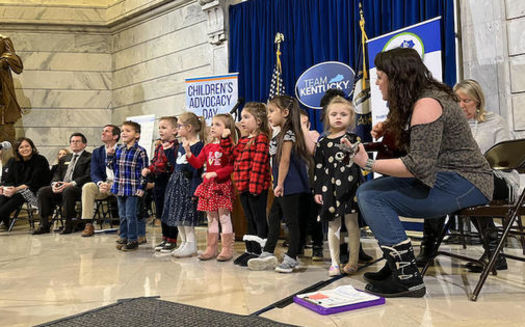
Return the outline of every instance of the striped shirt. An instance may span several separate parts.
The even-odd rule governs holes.
[[[128,149],[126,145],[119,145],[116,150],[114,155],[108,155],[106,158],[106,165],[114,171],[115,179],[111,188],[112,193],[118,196],[135,196],[138,190],[145,190],[146,179],[140,174],[143,168],[147,167],[148,161],[146,150],[136,143]]]

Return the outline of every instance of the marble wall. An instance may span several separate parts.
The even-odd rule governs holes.
[[[487,99],[487,110],[495,112],[506,118],[511,129],[519,137],[525,137],[525,73],[525,12],[525,2],[521,0],[507,0],[503,1],[485,0],[468,0],[459,2],[459,31],[462,52],[463,74],[459,78],[472,78],[479,81],[483,88]]]
[[[24,135],[32,138],[41,152],[52,160],[59,148],[67,146],[68,136],[75,131],[82,131],[87,137],[91,148],[99,143],[101,127],[108,122],[120,123],[128,116],[153,113],[157,116],[180,114],[184,108],[184,78],[227,72],[226,46],[213,46],[208,42],[206,16],[197,0],[19,0],[0,0],[0,34],[9,35],[24,63],[25,69],[21,75],[15,75],[15,85],[18,99],[25,113],[22,119],[16,124],[18,137]],[[214,58],[219,58],[220,64],[214,64]],[[67,13],[58,17],[55,12]]]
[[[147,21],[121,30],[112,35],[113,63],[113,89],[112,98],[113,120],[117,122],[124,120],[126,116],[155,113],[157,117],[183,113],[185,100],[184,95],[185,90],[184,79],[189,77],[204,76],[212,74],[211,56],[212,52],[206,33],[206,16],[198,3],[193,2],[172,10]]]

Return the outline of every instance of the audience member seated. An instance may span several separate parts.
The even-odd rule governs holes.
[[[72,154],[67,155],[59,161],[59,165],[52,179],[51,186],[45,186],[40,189],[38,193],[38,205],[40,216],[40,228],[33,232],[34,235],[46,233],[50,232],[49,218],[53,213],[55,206],[60,203],[62,206],[62,215],[66,220],[65,226],[61,233],[68,234],[73,231],[72,220],[76,216],[75,208],[76,202],[81,200],[82,185],[90,181],[90,171],[91,153],[84,151],[88,141],[82,133],[73,133],[70,137],[70,147]]]
[[[56,171],[59,165],[60,164],[58,164],[61,158],[71,153],[69,151],[67,148],[62,148],[64,149],[60,149],[57,154],[55,163],[51,166],[51,176],[54,176],[54,174]]]
[[[104,144],[93,151],[91,162],[91,182],[85,183],[82,189],[82,213],[81,218],[86,223],[85,228],[81,235],[83,237],[89,237],[94,235],[94,227],[93,222],[95,201],[105,199],[112,195],[110,191],[114,178],[113,170],[109,169],[105,164],[107,149],[114,149],[120,137],[120,128],[114,125],[108,124],[102,129],[101,140]]]
[[[2,176],[3,186],[0,186],[0,219],[4,222],[4,226],[9,227],[9,216],[26,201],[33,206],[37,205],[36,193],[40,187],[48,184],[50,180],[49,164],[46,158],[39,154],[32,140],[28,138],[19,138],[15,144],[15,157],[10,159]]]
[[[487,111],[485,107],[485,97],[480,85],[476,80],[467,79],[454,86],[454,91],[459,99],[459,104],[469,122],[472,134],[482,153],[484,153],[494,145],[503,141],[510,140],[514,138],[505,120],[497,114]],[[493,199],[514,202],[518,194],[520,180],[518,171],[505,172],[494,169],[494,188]],[[424,266],[433,252],[436,245],[438,234],[444,226],[445,218],[433,220],[425,220],[423,239],[420,253],[416,259],[419,266]],[[489,256],[495,249],[498,243],[498,233],[493,219],[485,218],[471,220],[480,233],[485,251],[480,260],[487,262]],[[504,256],[499,254],[495,266],[497,270],[507,270],[507,264]],[[465,266],[472,272],[481,272],[483,267],[478,264],[469,263]]]

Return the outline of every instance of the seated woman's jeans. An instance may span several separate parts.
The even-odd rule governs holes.
[[[438,218],[464,208],[472,206],[486,204],[488,200],[474,185],[455,172],[438,172],[434,185],[431,189],[415,178],[381,177],[364,183],[358,188],[357,193],[358,204],[364,219],[374,234],[380,245],[392,246],[402,242],[408,238],[404,228],[398,216],[417,218]]]

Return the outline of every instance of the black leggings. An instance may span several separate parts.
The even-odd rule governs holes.
[[[267,238],[268,232],[268,228],[266,218],[266,211],[268,190],[264,190],[261,194],[255,196],[250,194],[248,192],[244,192],[240,194],[240,199],[244,212],[247,222],[247,235],[255,235],[263,239]]]
[[[273,202],[268,221],[269,229],[268,238],[265,246],[264,251],[272,253],[274,252],[280,232],[280,221],[283,216],[285,219],[289,234],[289,244],[287,254],[291,258],[296,259],[300,244],[300,235],[299,218],[301,206],[301,199],[303,198],[303,194],[293,194],[280,197],[275,197]]]
[[[16,193],[11,197],[7,197],[3,195],[0,195],[0,221],[4,221],[4,225],[9,229],[9,220],[11,213],[21,206],[22,206],[25,201],[23,197],[20,193]]]
[[[320,206],[316,203],[315,203],[313,194],[309,193],[303,193],[301,199],[302,203],[300,208],[301,214],[304,218],[304,222],[299,224],[301,232],[301,238],[300,246],[303,247],[306,245],[306,236],[311,235],[314,247],[322,247],[324,235],[323,236],[322,222],[318,221],[317,222],[317,218]]]

